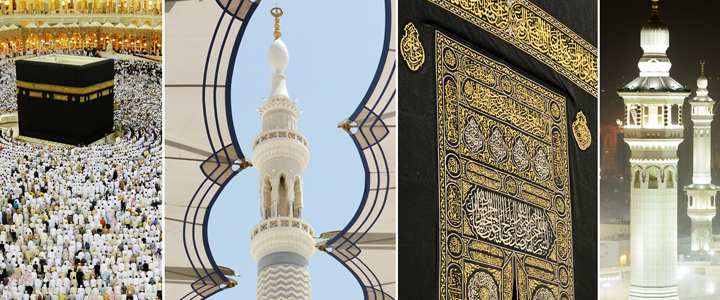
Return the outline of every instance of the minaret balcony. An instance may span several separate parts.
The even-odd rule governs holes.
[[[712,220],[712,217],[716,215],[716,208],[714,207],[702,208],[696,208],[688,207],[687,211],[691,218],[692,217],[708,217]]]
[[[264,257],[273,253],[286,252],[296,253],[302,255],[305,259],[309,261],[316,251],[314,238],[313,236],[314,232],[311,226],[306,222],[300,219],[291,217],[276,217],[263,220],[256,225],[251,232],[250,252],[254,259],[258,262]]]
[[[274,229],[295,229],[307,233],[310,237],[314,237],[314,232],[312,228],[308,223],[301,219],[293,217],[275,217],[266,219],[258,223],[253,229],[251,233],[251,240],[257,235],[263,232],[267,231],[271,231]]]
[[[298,142],[308,148],[308,143],[306,138],[301,134],[295,131],[291,130],[285,130],[279,129],[281,130],[275,130],[264,132],[257,136],[253,143],[253,149],[261,143],[266,141],[273,140],[278,140],[282,139],[287,140],[294,140]]]
[[[624,138],[645,139],[683,139],[683,127],[675,125],[672,125],[664,127],[653,128],[634,126],[624,126]]]

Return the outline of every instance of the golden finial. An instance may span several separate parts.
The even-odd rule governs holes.
[[[660,20],[658,14],[658,6],[659,8],[658,1],[660,0],[652,0],[653,4],[652,5],[653,12],[650,20],[657,21],[659,21]]]
[[[701,76],[704,76],[704,67],[705,61],[700,61],[701,67]]]
[[[275,24],[274,26],[275,30],[273,34],[276,40],[280,38],[282,34],[280,30],[279,19],[283,14],[283,10],[277,6],[271,9],[271,15],[276,18],[275,19]]]

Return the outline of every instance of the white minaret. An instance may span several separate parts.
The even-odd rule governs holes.
[[[311,299],[311,283],[309,273],[309,261],[315,252],[313,231],[309,224],[302,220],[303,205],[302,190],[302,173],[309,161],[308,141],[297,131],[297,120],[301,112],[290,98],[286,86],[286,77],[283,73],[288,64],[289,56],[287,48],[281,39],[279,18],[283,13],[281,9],[276,7],[270,11],[275,18],[275,38],[268,52],[268,60],[270,67],[274,73],[271,78],[272,84],[270,95],[259,112],[263,125],[263,131],[255,140],[253,144],[252,160],[260,175],[260,208],[261,221],[252,229],[250,249],[252,255],[258,264],[257,287],[257,299]]]
[[[695,97],[689,101],[692,108],[691,112],[693,124],[693,183],[684,188],[688,197],[688,216],[692,219],[691,240],[691,249],[694,253],[699,250],[701,254],[710,250],[712,239],[712,219],[716,214],[715,197],[719,188],[711,183],[711,175],[710,171],[711,159],[711,124],[713,117],[713,110],[714,102],[708,95],[707,86],[709,81],[704,75],[704,62],[701,62],[701,75],[697,81],[698,88]]]
[[[640,71],[639,77],[617,91],[624,99],[626,110],[625,142],[631,147],[632,155],[630,160],[632,173],[631,180],[631,272],[630,299],[678,299],[677,286],[677,153],[678,146],[683,140],[682,107],[684,99],[690,94],[690,90],[681,85],[669,76],[671,63],[666,54],[669,43],[669,31],[659,18],[657,12],[657,0],[653,0],[653,11],[651,19],[641,29],[641,47],[645,51],[638,64]]]

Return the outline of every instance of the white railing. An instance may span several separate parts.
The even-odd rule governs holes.
[[[251,232],[251,240],[257,235],[262,232],[275,228],[295,228],[303,231],[307,233],[312,237],[314,236],[314,232],[311,226],[306,222],[300,219],[292,217],[274,217],[262,221],[255,226]]]
[[[273,130],[258,136],[254,141],[253,145],[253,149],[260,143],[272,139],[280,138],[296,140],[302,144],[307,148],[309,144],[302,134],[298,133],[294,131],[284,130]]]

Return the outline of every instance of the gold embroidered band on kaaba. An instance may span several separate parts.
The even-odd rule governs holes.
[[[523,300],[574,300],[574,280],[571,215],[569,184],[566,99],[535,81],[449,37],[436,31],[435,41],[439,169],[439,287],[441,300],[477,300],[482,299],[513,300],[513,290]]]
[[[111,80],[86,87],[71,87],[55,85],[47,84],[33,83],[17,80],[17,86],[23,88],[40,91],[53,92],[59,93],[74,94],[79,95],[92,93],[106,88],[114,86],[114,80]]]
[[[552,68],[592,95],[598,98],[598,50],[563,24],[532,3],[526,0],[507,1],[503,0],[427,0],[489,32],[531,55]]]
[[[80,95],[74,94],[70,94],[54,92],[40,92],[24,88],[23,89],[17,88],[18,93],[22,92],[23,95],[27,95],[30,97],[42,99],[49,99],[65,101],[74,101],[85,102],[94,100],[101,97],[106,96],[113,92],[113,85],[110,85],[110,88],[104,87],[104,90],[93,89],[90,94]],[[25,84],[33,85],[35,84],[23,82]],[[108,83],[106,82],[104,83],[100,83],[104,86]],[[99,86],[100,85],[95,85],[91,87]]]

